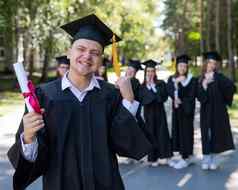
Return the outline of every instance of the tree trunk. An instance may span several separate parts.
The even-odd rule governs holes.
[[[216,0],[216,10],[215,8],[216,12],[216,17],[215,21],[216,25],[215,23],[216,29],[215,35],[216,39],[216,50],[220,53],[221,53],[220,42],[220,0]]]
[[[176,46],[176,53],[177,55],[182,54],[184,54],[186,51],[186,16],[187,10],[188,0],[184,0],[183,5],[183,13],[181,17],[178,22],[179,22],[178,27],[179,25],[178,30],[176,36],[177,41],[176,44],[177,48]]]
[[[214,0],[208,0],[207,5],[208,6],[207,9],[207,38],[206,42],[207,40],[206,46],[207,44],[207,50],[210,51],[211,51],[211,36],[212,20],[212,1]]]
[[[233,34],[232,36],[232,13],[231,15],[232,2],[231,0],[227,0],[227,24],[228,28],[227,33],[228,51],[229,61],[229,70],[231,79],[234,81],[236,80],[235,73],[234,57],[233,55],[232,38]]]
[[[203,8],[204,10],[203,2],[204,4],[203,0],[198,0],[200,9],[200,54],[201,56],[203,52],[204,54],[204,28],[203,30],[204,26],[203,28],[204,22],[204,17],[203,10],[204,12]]]
[[[8,22],[9,22],[5,29],[4,34],[4,40],[5,55],[4,68],[4,72],[8,73],[11,72],[12,72],[12,64],[16,62],[15,56],[15,52],[14,52],[16,48],[15,47],[15,22],[14,17],[13,15],[9,15],[10,19],[9,17]]]
[[[32,79],[34,70],[34,52],[35,52],[34,48],[30,48],[29,51],[29,78]]]
[[[45,46],[44,59],[42,71],[40,82],[45,82],[48,76],[48,73],[47,73],[49,65],[50,60],[52,56],[53,46],[53,41],[54,43],[53,37],[53,33],[51,30],[48,37],[45,41],[46,47]]]
[[[49,51],[47,48],[44,53],[44,60],[43,65],[42,72],[40,80],[40,82],[45,82],[48,76],[47,73],[48,68],[49,64]]]

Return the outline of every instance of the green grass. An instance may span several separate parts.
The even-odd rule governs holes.
[[[23,98],[19,92],[16,92],[7,91],[3,92],[0,92],[0,117],[1,117],[10,112],[13,110],[14,110],[15,107],[22,106],[24,105],[24,101]]]
[[[231,121],[231,125],[238,128],[238,94],[235,94],[233,101],[233,105],[232,106],[229,110],[229,113]]]
[[[5,79],[0,79],[1,83],[0,81],[0,91],[11,90],[15,88],[16,82],[13,78],[7,78]]]

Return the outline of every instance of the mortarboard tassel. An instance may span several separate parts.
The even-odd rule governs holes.
[[[112,61],[115,73],[116,73],[117,77],[120,77],[120,64],[118,60],[117,47],[116,41],[115,34],[113,34],[112,43],[113,41],[112,46]]]

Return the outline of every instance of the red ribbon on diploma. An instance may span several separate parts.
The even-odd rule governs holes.
[[[30,92],[28,92],[22,93],[24,97],[24,98],[28,98],[29,96],[29,102],[35,112],[41,114],[40,104],[39,103],[35,93],[35,88],[32,82],[33,81],[28,81],[27,85],[29,89]]]

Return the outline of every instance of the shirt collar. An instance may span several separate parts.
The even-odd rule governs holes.
[[[68,88],[75,87],[70,81],[68,78],[68,72],[63,76],[62,80],[62,84],[61,87],[62,87],[62,91]],[[89,91],[95,88],[101,89],[100,85],[99,84],[99,83],[94,75],[93,75],[90,82],[89,86],[85,89],[82,91]]]
[[[190,82],[193,76],[191,73],[189,73],[186,79],[187,80],[185,80],[181,82],[184,87],[188,85]]]
[[[194,76],[190,73],[189,72],[185,80],[180,83],[184,86],[184,87],[188,85],[193,77]],[[175,84],[176,81],[176,79],[174,76],[172,80]]]

